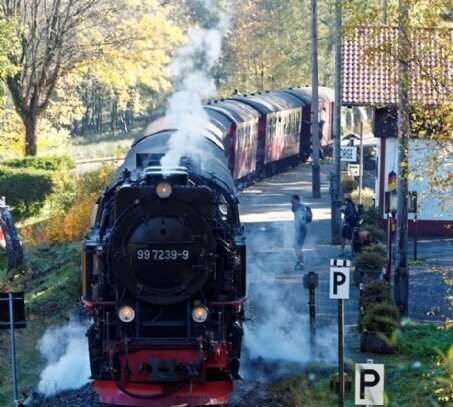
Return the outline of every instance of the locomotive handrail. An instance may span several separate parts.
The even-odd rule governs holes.
[[[83,304],[86,308],[91,309],[97,306],[111,306],[116,304],[116,302],[114,301],[91,301],[82,296],[81,299],[81,300]]]
[[[166,174],[188,174],[188,170],[187,167],[183,166],[148,166],[143,169],[144,176],[145,175]]]
[[[219,305],[236,306],[244,304],[247,301],[248,297],[246,296],[239,299],[230,301],[215,301],[209,302],[209,305]]]

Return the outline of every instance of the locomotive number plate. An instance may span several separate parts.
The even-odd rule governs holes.
[[[163,261],[189,260],[190,255],[188,250],[178,250],[148,249],[137,249],[136,256],[137,260]]]

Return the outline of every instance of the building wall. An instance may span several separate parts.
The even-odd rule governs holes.
[[[453,185],[449,193],[430,189],[428,170],[430,161],[434,158],[441,160],[439,175],[453,174],[453,159],[445,154],[445,150],[435,142],[431,140],[412,139],[409,143],[409,165],[412,177],[409,181],[409,191],[418,191],[418,229],[421,234],[453,237]],[[383,209],[385,193],[388,189],[388,175],[393,169],[397,174],[399,169],[397,142],[397,138],[383,138],[378,141],[378,150],[380,155],[378,159],[379,165],[376,182],[376,205]],[[410,229],[414,227],[413,223],[409,222]],[[409,214],[409,219],[413,219],[413,215]],[[382,218],[388,217],[384,213]]]

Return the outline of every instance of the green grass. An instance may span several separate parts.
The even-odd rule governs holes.
[[[130,147],[137,134],[142,130],[142,126],[138,125],[131,132],[127,133],[118,132],[114,135],[107,133],[90,135],[82,137],[76,137],[71,140],[72,147],[70,155],[76,161],[84,160],[107,157],[116,157],[120,158],[124,156],[127,151]]]
[[[425,407],[450,406],[453,399],[452,368],[453,358],[453,329],[448,330],[433,324],[414,324],[405,328],[399,339],[399,354],[388,356],[376,355],[374,359],[375,363],[385,363],[385,405],[391,407]],[[338,405],[338,396],[330,392],[330,375],[322,374],[311,380],[307,375],[285,378],[271,386],[270,393],[276,405],[295,407],[333,407]],[[354,382],[352,388],[346,395],[345,406],[350,407],[354,406]],[[450,348],[449,358],[447,355]]]
[[[81,243],[37,249],[27,253],[27,266],[25,272],[8,279],[4,266],[0,268],[0,285],[12,290],[23,290],[27,293],[25,299],[26,307],[27,329],[16,330],[17,369],[19,384],[19,392],[29,394],[36,388],[44,363],[36,347],[38,341],[42,336],[47,328],[68,319],[69,315],[80,307],[80,267]],[[0,331],[2,352],[0,352],[0,406],[12,407],[12,395],[10,373],[9,331]],[[0,254],[0,266],[3,258]],[[6,347],[6,351],[3,351],[3,343]]]

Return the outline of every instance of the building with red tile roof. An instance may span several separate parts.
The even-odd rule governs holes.
[[[397,89],[398,70],[397,45],[398,27],[361,27],[345,37],[342,48],[342,104],[347,105],[385,105],[396,104],[398,96]],[[453,80],[453,30],[449,29],[414,29],[411,35],[410,44],[409,67],[410,71],[409,98],[411,102],[421,102],[425,104],[434,104],[451,101]]]
[[[362,27],[345,36],[342,47],[342,106],[368,106],[374,109],[373,132],[377,140],[377,162],[375,200],[383,219],[388,216],[384,213],[385,201],[385,192],[389,190],[389,174],[399,170],[397,132],[398,68],[398,29],[394,27]],[[453,106],[453,29],[428,29],[420,28],[412,30],[410,37],[410,52],[408,57],[410,82],[408,86],[410,103],[428,106],[447,104]],[[409,190],[418,192],[418,230],[421,234],[453,237],[453,206],[450,201],[453,194],[453,185],[443,195],[433,190],[429,182],[429,162],[436,159],[439,164],[435,176],[449,178],[453,170],[453,142],[443,141],[443,145],[429,138],[411,138],[409,142],[409,165],[411,174],[416,175],[409,180]],[[431,136],[436,137],[436,129],[431,125]],[[409,221],[410,230],[415,224]]]

